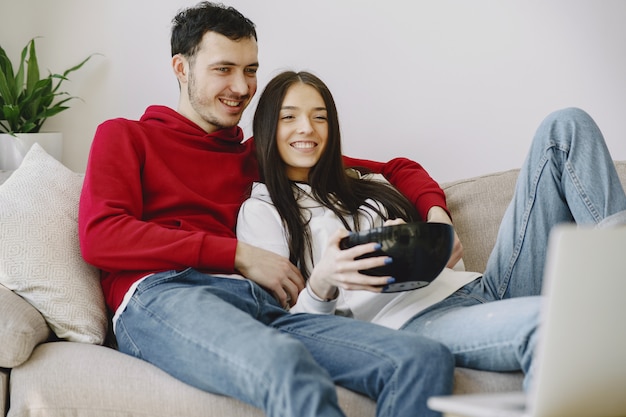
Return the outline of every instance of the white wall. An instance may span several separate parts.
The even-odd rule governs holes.
[[[329,84],[338,103],[344,138],[344,152],[351,156],[381,160],[403,155],[421,162],[437,180],[444,181],[520,166],[537,123],[550,111],[567,106],[583,107],[597,120],[616,159],[626,159],[626,2],[621,0],[471,0],[385,0],[318,0],[314,2],[291,0],[231,0],[226,3],[235,6],[257,24],[260,48],[260,89],[278,69],[308,69],[318,74]],[[37,41],[41,65],[59,73],[93,52],[102,53],[72,76],[65,89],[85,101],[73,101],[72,108],[46,124],[45,130],[62,130],[65,137],[64,164],[82,172],[95,128],[103,120],[114,117],[138,118],[148,104],[165,104],[176,108],[178,93],[176,81],[170,69],[169,40],[170,20],[180,7],[195,4],[196,0],[113,0],[98,2],[91,0],[0,0],[0,44],[15,58],[31,36],[43,36]],[[250,134],[251,109],[247,111],[241,126]]]

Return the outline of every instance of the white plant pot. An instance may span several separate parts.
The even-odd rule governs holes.
[[[9,134],[0,134],[0,170],[15,170],[21,163],[23,159],[34,143],[41,145],[43,149],[57,160],[62,161],[63,147],[63,140],[61,132],[45,132],[43,133],[18,133],[14,136]]]

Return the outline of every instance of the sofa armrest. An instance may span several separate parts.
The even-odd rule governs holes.
[[[27,360],[36,346],[51,337],[51,331],[41,314],[30,304],[12,291],[0,284],[0,368],[12,368],[21,364]]]

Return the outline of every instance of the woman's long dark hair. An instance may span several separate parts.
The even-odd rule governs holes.
[[[301,210],[297,202],[298,196],[302,191],[287,177],[285,164],[279,154],[276,138],[280,111],[287,91],[294,84],[301,83],[311,86],[319,92],[326,106],[328,122],[328,138],[326,147],[319,161],[310,171],[308,181],[314,198],[337,215],[348,230],[352,229],[346,219],[352,217],[355,229],[359,227],[358,216],[365,214],[361,207],[366,207],[375,212],[385,219],[401,218],[407,221],[415,221],[421,218],[411,203],[394,188],[386,183],[371,180],[359,179],[347,174],[343,163],[338,115],[334,100],[327,86],[317,77],[311,73],[287,71],[276,76],[268,84],[260,97],[253,121],[253,130],[262,181],[266,184],[272,200],[287,229],[291,262],[299,267],[304,277],[308,278],[310,271],[306,270],[306,258],[312,259],[310,230],[308,225],[309,219],[305,210]],[[383,205],[385,210],[381,210],[377,205],[370,204],[366,199],[371,199]]]

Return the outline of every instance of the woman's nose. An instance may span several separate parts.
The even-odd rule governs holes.
[[[307,134],[312,132],[312,126],[308,118],[303,118],[299,121],[298,128],[298,133],[303,134]]]

